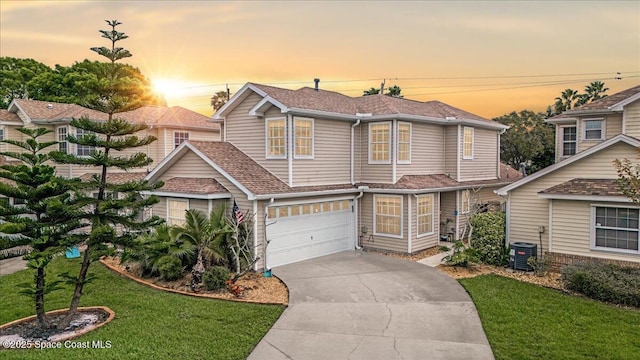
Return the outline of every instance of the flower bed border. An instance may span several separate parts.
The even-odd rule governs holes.
[[[128,278],[136,282],[150,287],[159,290],[188,296],[226,301],[240,302],[257,304],[268,305],[288,305],[288,300],[285,302],[268,302],[237,298],[232,299],[226,298],[220,298],[204,293],[195,293],[163,287],[124,272],[101,259],[100,258],[100,263],[112,271],[120,275]],[[284,285],[287,290],[287,294],[289,293],[288,288],[284,282],[280,278],[273,276]]]

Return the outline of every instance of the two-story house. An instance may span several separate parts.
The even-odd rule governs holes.
[[[556,126],[556,163],[519,181],[499,189],[496,193],[507,198],[507,236],[509,242],[531,242],[541,244],[543,249],[558,267],[578,261],[615,261],[637,265],[640,261],[640,249],[638,245],[638,235],[640,231],[640,209],[621,193],[616,181],[617,174],[612,162],[616,159],[628,159],[637,163],[640,140],[640,86],[634,87],[565,112],[546,121]]]
[[[121,155],[144,152],[155,161],[146,169],[137,169],[129,173],[118,169],[111,169],[110,181],[118,182],[144,178],[153,167],[185,140],[220,140],[220,125],[210,122],[208,117],[181,107],[146,106],[134,110],[113,115],[134,123],[145,123],[150,127],[137,136],[151,135],[159,139],[146,147],[123,151]],[[67,135],[72,134],[78,136],[83,134],[83,130],[72,127],[69,123],[74,118],[87,117],[93,120],[107,120],[108,114],[86,108],[76,104],[71,104],[19,99],[14,99],[6,110],[0,110],[0,140],[9,139],[20,141],[25,140],[24,135],[16,130],[19,127],[35,128],[40,127],[50,129],[52,132],[42,137],[40,141],[59,141],[56,149],[81,156],[90,154],[92,147],[74,145],[67,141]],[[56,164],[57,174],[61,176],[87,178],[97,172],[96,168],[76,165]],[[18,147],[0,142],[0,151],[19,151]]]
[[[221,126],[223,142],[187,141],[178,147],[146,177],[150,180],[164,180],[166,185],[155,193],[163,200],[153,208],[154,214],[166,218],[169,224],[183,223],[185,208],[209,211],[220,203],[238,203],[242,211],[255,216],[253,235],[254,246],[261,259],[257,266],[269,268],[319,256],[361,247],[405,253],[412,253],[437,245],[441,236],[455,238],[462,234],[468,215],[477,204],[499,199],[492,191],[519,178],[521,174],[500,163],[500,134],[508,127],[437,101],[421,102],[381,95],[354,97],[314,88],[291,90],[247,82],[212,119]]]

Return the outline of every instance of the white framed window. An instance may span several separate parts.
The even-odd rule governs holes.
[[[96,149],[92,146],[76,145],[76,155],[79,156],[85,157],[86,156],[90,156],[90,153]],[[76,139],[86,135],[96,134],[94,132],[78,128],[77,127],[75,131],[76,135]]]
[[[577,151],[577,130],[576,126],[561,126],[562,134],[562,156],[570,156],[574,155]]]
[[[585,119],[583,122],[583,130],[582,132],[583,136],[583,140],[604,140],[604,119]]]
[[[67,139],[68,129],[66,126],[61,126],[56,129],[58,145],[58,150],[64,153],[68,153],[68,143]]]
[[[470,192],[467,188],[467,190],[462,190],[461,193],[461,212],[462,214],[466,214],[470,212]]]
[[[306,118],[294,117],[294,158],[305,159],[312,159],[314,156],[314,119]]]
[[[167,223],[169,226],[176,225],[184,225],[186,218],[185,213],[189,208],[189,203],[187,199],[167,199]]]
[[[178,131],[174,132],[174,148],[176,148],[183,142],[189,140],[189,132],[181,132]]]
[[[470,127],[464,127],[463,136],[463,159],[473,159],[474,151],[474,128]]]
[[[266,159],[281,159],[287,157],[286,144],[286,122],[285,118],[274,118],[265,120],[266,136]]]
[[[391,122],[381,122],[379,123],[369,123],[369,163],[376,164],[390,164],[391,132]]]
[[[4,141],[6,138],[5,134],[5,130],[4,126],[0,126],[0,141]],[[6,144],[4,143],[0,143],[0,150],[5,151],[6,149]]]
[[[5,139],[4,127],[2,126],[0,126],[0,141],[4,141]]]
[[[403,219],[402,214],[402,196],[392,195],[374,195],[374,235],[378,235],[401,238],[402,236],[402,223]]]
[[[428,194],[424,195],[417,196],[417,236],[419,237],[429,235],[434,233],[434,194]]]
[[[592,205],[591,210],[591,216],[592,220],[591,243],[593,249],[602,250],[608,250],[636,254],[640,253],[638,243],[640,228],[640,209],[636,208],[600,206]]]
[[[397,125],[397,163],[402,164],[411,164],[411,147],[412,127],[412,123],[398,122]]]

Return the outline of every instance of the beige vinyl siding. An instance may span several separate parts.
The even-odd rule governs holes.
[[[448,175],[453,179],[457,179],[457,148],[458,144],[457,139],[458,126],[448,126],[444,128],[443,140],[443,145],[444,173]]]
[[[319,119],[314,119],[313,141],[314,143],[313,147],[314,159],[293,159],[293,186],[316,185],[341,184],[350,182],[350,129],[351,123],[346,121]]]
[[[364,123],[360,125],[361,130],[360,135],[361,135],[360,150],[361,176],[361,182],[384,183],[393,183],[392,174],[392,164],[368,164],[369,142],[369,123]],[[390,156],[394,156],[392,149],[391,150]]]
[[[184,132],[189,133],[189,140],[206,141],[220,141],[220,132],[211,130],[210,131],[204,130],[184,129],[167,127],[167,128],[158,129],[162,136],[162,141],[157,145],[161,145],[157,148],[161,151],[156,156],[160,156],[158,162],[160,161],[175,149],[175,145],[174,132]]]
[[[416,123],[412,123],[411,146],[411,164],[398,164],[396,172],[398,179],[404,175],[425,174],[441,174],[445,172],[445,165],[443,160],[445,155],[445,148],[443,145],[444,131],[444,127],[432,124]]]
[[[633,137],[640,138],[640,99],[624,107],[625,129],[625,134]]]
[[[208,215],[209,213],[209,207],[208,200],[202,199],[190,199],[189,202],[189,209],[195,209],[200,211]]]
[[[479,128],[474,128],[473,151],[473,159],[464,159],[461,153],[460,174],[460,181],[491,179],[497,178],[497,172],[498,162],[497,158],[498,147],[497,142],[498,132],[494,130],[490,130]],[[464,131],[461,131],[461,136],[464,136]],[[462,147],[462,137],[460,141]]]
[[[374,205],[373,194],[367,193],[360,199],[359,224],[359,230],[365,225],[368,229],[367,235],[363,236],[361,246],[368,248],[403,253],[408,253],[407,230],[407,198],[403,195],[402,205],[403,221],[402,226],[403,238],[395,238],[378,235],[374,235],[374,223],[373,219],[374,213]]]
[[[552,251],[560,253],[609,259],[627,261],[640,261],[640,257],[636,255],[619,253],[613,251],[591,250],[591,229],[593,226],[591,219],[591,205],[604,204],[598,202],[557,200],[553,200],[552,204],[553,208],[552,230],[553,238]],[[607,206],[615,205],[619,205],[623,207],[629,207],[628,203],[624,204],[606,203]]]
[[[432,247],[437,246],[439,242],[440,226],[440,207],[439,194],[434,192],[433,197],[434,201],[433,212],[433,234],[418,237],[418,222],[417,218],[418,212],[417,208],[418,200],[414,195],[410,195],[412,204],[411,209],[411,228],[412,240],[411,238],[412,245],[411,249],[413,253]]]
[[[159,197],[159,202],[152,206],[152,213],[157,216],[167,221],[167,199],[185,199],[183,198],[163,197]],[[209,200],[199,199],[188,199],[188,209],[196,209],[204,213],[208,218],[209,214]],[[212,209],[214,209],[224,203],[228,210],[232,205],[226,204],[227,200],[211,200],[212,204]]]
[[[608,178],[613,179],[617,176],[611,160],[618,158],[636,158],[637,150],[633,147],[623,143],[619,143],[589,156],[530,182],[515,189],[510,192],[509,231],[508,236],[510,242],[534,242],[538,240],[538,226],[544,226],[548,228],[549,223],[548,200],[538,196],[538,192],[575,178]],[[549,232],[542,233],[544,251],[548,251],[549,237]]]
[[[265,154],[265,119],[249,115],[249,110],[263,98],[253,92],[230,113],[226,117],[226,137],[227,141],[233,144],[250,157],[284,181],[288,183],[288,159],[266,159]],[[267,111],[267,118],[274,114],[278,117],[287,117],[274,109]]]
[[[615,114],[617,115],[597,116],[592,116],[581,118],[579,122],[580,123],[577,135],[578,135],[578,151],[580,152],[588,149],[589,148],[617,135],[621,134],[622,130],[622,115]],[[604,135],[604,140],[584,140],[583,127],[584,129],[584,120],[588,120],[590,119],[604,119],[603,127]]]

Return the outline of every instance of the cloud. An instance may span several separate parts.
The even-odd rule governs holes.
[[[2,36],[3,40],[35,41],[40,42],[68,44],[83,44],[87,43],[87,38],[83,37],[73,36],[68,35],[33,32],[22,31],[2,30]]]

